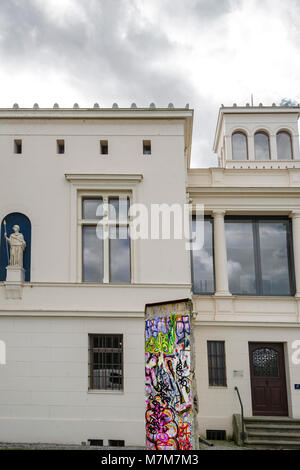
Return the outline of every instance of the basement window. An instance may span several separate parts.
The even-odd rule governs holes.
[[[226,431],[224,430],[206,430],[206,439],[209,440],[226,440]]]
[[[101,446],[102,448],[103,444],[103,439],[89,439],[88,442],[90,446]]]
[[[143,154],[146,155],[151,155],[151,141],[149,140],[143,140]]]
[[[18,139],[15,139],[14,142],[14,153],[17,154],[22,154],[22,140]]]
[[[125,441],[123,440],[108,440],[108,445],[112,447],[125,447]]]
[[[57,143],[57,154],[64,154],[65,152],[65,141],[61,139],[60,139],[56,141]]]
[[[100,151],[101,155],[108,155],[108,141],[106,140],[100,140]]]

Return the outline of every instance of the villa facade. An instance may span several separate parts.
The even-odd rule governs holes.
[[[190,169],[193,117],[193,110],[187,108],[122,108],[61,109],[56,106],[52,109],[0,109],[0,208],[1,230],[0,265],[0,339],[6,348],[6,361],[0,365],[0,442],[45,442],[49,443],[145,446],[145,305],[187,299],[192,300],[196,382],[199,433],[205,437],[231,437],[233,416],[240,413],[239,390],[246,417],[264,416],[300,419],[300,366],[297,361],[300,342],[300,162],[298,126],[299,107],[222,107],[219,113],[214,148],[218,156],[218,168]],[[129,208],[140,203],[149,210],[162,204],[182,207],[191,203],[191,226],[204,225],[204,243],[190,252],[185,237],[131,237],[133,220]],[[8,269],[10,247],[6,241],[5,232],[10,236],[14,225],[19,226],[26,242],[23,271],[18,268]]]

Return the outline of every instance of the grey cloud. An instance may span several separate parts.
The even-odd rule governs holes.
[[[85,12],[82,17],[73,15],[71,10],[65,21],[59,22],[48,16],[45,8],[32,0],[2,0],[0,7],[0,55],[4,64],[11,64],[19,70],[25,67],[34,73],[36,68],[42,69],[44,73],[62,71],[67,75],[70,84],[89,100],[99,101],[100,105],[107,106],[116,101],[128,106],[132,100],[142,107],[153,101],[159,106],[166,106],[170,100],[177,106],[184,106],[187,101],[197,110],[194,129],[194,166],[204,165],[215,166],[215,161],[211,151],[218,108],[217,104],[209,101],[201,87],[201,76],[198,90],[193,87],[185,70],[180,68],[177,63],[172,64],[170,57],[176,57],[178,45],[170,40],[159,25],[159,18],[155,18],[153,22],[145,19],[134,0],[93,0],[79,3]],[[212,20],[225,13],[231,8],[232,2],[226,0],[220,1],[190,0],[188,9],[182,0],[161,0],[161,14],[168,14],[171,22],[176,13],[184,25],[185,15],[197,21],[208,17]],[[79,99],[74,95],[74,102]],[[37,101],[42,99],[36,96]]]

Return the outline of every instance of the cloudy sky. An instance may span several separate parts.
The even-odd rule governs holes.
[[[245,105],[254,94],[254,104],[279,102],[284,98],[300,101],[300,0],[35,0],[0,0],[0,107],[12,106],[15,101],[26,108],[37,102],[44,107],[52,106],[55,101],[67,108],[77,101],[81,107],[92,106],[97,100],[104,108],[117,101],[120,106],[127,107],[134,101],[140,106],[148,106],[151,101],[162,107],[171,102],[180,108],[188,102],[195,110],[192,166],[216,166],[216,161],[212,149],[217,114],[220,104],[230,105],[234,102]]]

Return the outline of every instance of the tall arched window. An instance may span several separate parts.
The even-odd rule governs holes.
[[[270,158],[270,154],[269,139],[268,135],[264,132],[260,131],[255,134],[254,138],[255,152],[255,159],[258,160],[269,160]]]
[[[8,259],[9,249],[6,243],[6,240],[4,236],[5,229],[4,224],[4,219],[6,222],[6,226],[7,236],[9,237],[13,231],[12,227],[15,225],[20,225],[20,231],[23,235],[26,242],[26,249],[24,250],[23,265],[25,272],[25,281],[28,282],[30,281],[31,248],[31,223],[29,219],[26,215],[17,212],[8,214],[2,221],[1,226],[1,233],[0,256],[0,281],[6,281],[6,268],[9,263]]]
[[[276,134],[277,151],[277,156],[278,160],[292,160],[293,156],[292,151],[292,144],[291,137],[289,133],[285,131],[281,131]]]
[[[238,131],[233,133],[232,138],[232,152],[233,160],[246,160],[248,159],[247,138],[245,134],[242,132]]]

